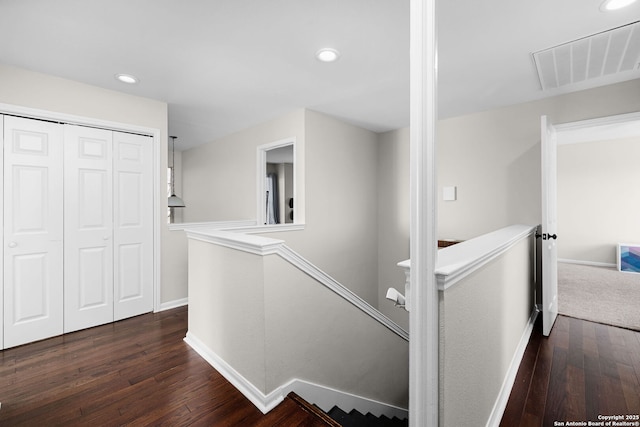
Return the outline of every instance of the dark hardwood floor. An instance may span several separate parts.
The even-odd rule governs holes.
[[[187,308],[183,307],[155,314],[150,314],[6,350],[0,352],[0,426],[74,426],[164,425],[171,426],[324,426],[328,424],[290,397],[265,416],[194,351],[183,342],[187,326]]]
[[[183,307],[159,313],[146,315],[6,350],[0,352],[0,426],[74,426],[164,425],[171,426],[324,426],[332,424],[320,418],[292,396],[265,416],[183,341],[187,326],[187,308]],[[501,423],[505,427],[528,426],[554,426],[555,421],[598,421],[598,415],[640,415],[640,332],[559,316],[550,338],[544,338],[538,321],[526,351]]]
[[[519,369],[513,389],[500,425],[504,427],[531,426],[554,426],[556,422],[576,421],[585,423],[602,421],[598,415],[612,415],[629,416],[629,422],[637,422],[640,414],[640,332],[599,324],[559,315],[550,337],[546,338],[541,335],[540,315]]]

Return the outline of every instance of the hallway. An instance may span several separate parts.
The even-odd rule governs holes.
[[[0,352],[0,426],[117,426],[124,425],[211,426],[320,427],[334,424],[310,412],[290,397],[265,416],[257,408],[183,341],[187,328],[187,306],[156,313],[151,313],[9,349]]]

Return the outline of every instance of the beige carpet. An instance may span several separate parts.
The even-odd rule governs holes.
[[[564,263],[558,263],[558,306],[560,314],[587,320],[631,329],[640,330],[640,274],[619,272],[616,268],[597,267]]]

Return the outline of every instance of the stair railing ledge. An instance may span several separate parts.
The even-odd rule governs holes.
[[[264,237],[262,236],[252,235],[214,229],[205,230],[201,229],[185,229],[188,238],[206,242],[263,256],[277,252],[278,248],[284,244],[283,240]]]
[[[439,291],[444,291],[465,277],[505,252],[519,241],[535,233],[537,226],[525,225],[518,224],[509,226],[439,250],[435,273]],[[407,294],[409,294],[411,261],[407,259],[396,264],[405,270],[407,278]]]

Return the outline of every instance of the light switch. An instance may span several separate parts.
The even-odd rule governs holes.
[[[455,186],[445,186],[447,187],[443,187],[443,200],[446,201],[453,201],[457,200],[457,187]]]

